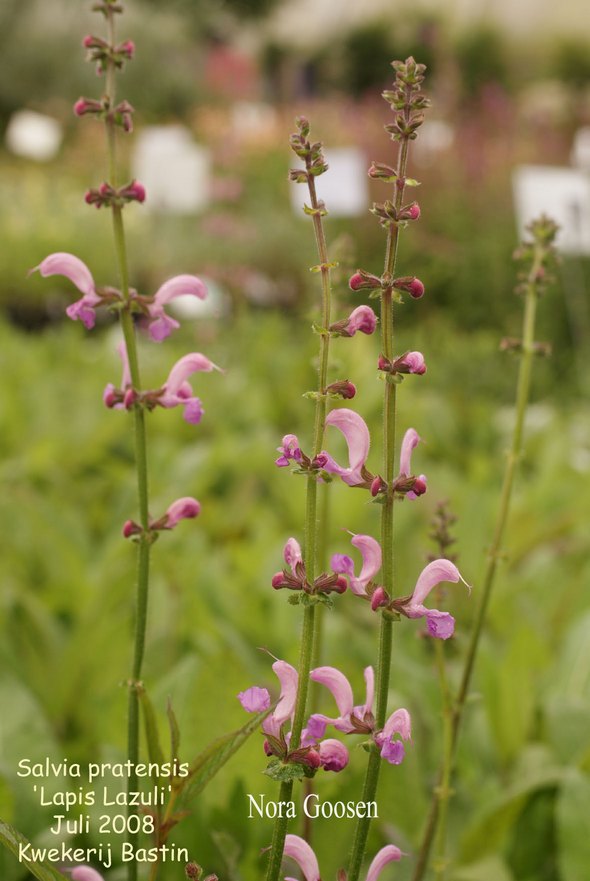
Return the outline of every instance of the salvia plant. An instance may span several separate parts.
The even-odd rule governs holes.
[[[397,305],[422,299],[426,287],[415,274],[399,274],[398,254],[403,237],[421,217],[420,205],[409,195],[420,183],[409,176],[411,151],[430,103],[422,91],[425,67],[411,58],[393,62],[394,83],[383,95],[393,114],[385,129],[395,146],[392,160],[371,163],[368,176],[391,187],[390,197],[371,208],[385,235],[383,267],[356,270],[348,282],[353,294],[379,307],[360,302],[347,316],[333,300],[335,262],[330,261],[324,221],[329,209],[317,195],[316,180],[329,169],[320,142],[312,140],[309,120],[299,116],[289,144],[299,163],[290,172],[290,180],[308,189],[304,212],[310,218],[317,246],[320,305],[313,329],[318,341],[318,367],[315,388],[304,393],[311,403],[308,427],[289,426],[279,445],[275,466],[293,472],[306,482],[300,537],[290,536],[284,546],[283,565],[272,578],[271,588],[285,593],[302,628],[298,657],[272,662],[279,695],[274,702],[267,687],[245,683],[238,699],[249,716],[243,727],[209,745],[172,778],[166,803],[147,814],[148,824],[127,824],[127,842],[135,849],[141,831],[149,833],[156,850],[165,846],[172,829],[184,816],[189,798],[196,796],[252,733],[261,729],[266,774],[277,784],[277,802],[287,807],[277,813],[266,859],[266,881],[279,881],[285,864],[295,864],[306,881],[320,881],[320,868],[310,841],[290,830],[290,806],[322,784],[322,774],[343,774],[351,762],[364,762],[364,780],[358,803],[375,804],[381,774],[395,774],[411,738],[412,722],[407,708],[389,706],[394,625],[415,626],[434,641],[443,707],[443,745],[439,775],[415,863],[414,881],[419,881],[431,865],[438,881],[447,877],[447,827],[454,762],[481,634],[503,544],[513,484],[523,445],[523,428],[534,356],[546,351],[534,338],[536,305],[548,282],[556,227],[546,217],[531,225],[532,238],[519,250],[519,291],[525,302],[522,340],[507,339],[501,347],[520,356],[513,438],[507,460],[497,520],[483,576],[474,582],[477,605],[461,677],[456,688],[447,671],[444,642],[454,635],[455,619],[445,607],[443,584],[467,584],[457,565],[451,531],[455,519],[445,504],[437,506],[432,535],[438,550],[423,568],[400,572],[396,563],[395,522],[408,504],[420,504],[430,482],[413,463],[421,438],[412,426],[397,426],[397,398],[407,387],[413,396],[427,369],[422,352],[400,349],[397,340]],[[180,734],[172,706],[167,708],[171,744],[167,755],[160,743],[157,715],[142,678],[148,618],[149,582],[152,550],[159,535],[200,514],[200,502],[186,495],[171,501],[166,511],[151,512],[147,428],[153,410],[180,408],[187,423],[198,425],[205,411],[191,383],[194,375],[220,369],[205,355],[194,351],[180,358],[155,388],[146,388],[138,354],[153,342],[162,343],[179,325],[166,309],[177,296],[205,297],[208,293],[201,278],[184,274],[165,281],[153,295],[133,289],[127,261],[124,215],[130,203],[142,203],[147,196],[141,182],[121,180],[117,140],[132,133],[134,108],[116,94],[117,73],[134,58],[135,47],[129,39],[118,43],[115,26],[123,6],[115,0],[101,0],[94,7],[106,23],[106,35],[84,38],[89,59],[105,80],[102,98],[80,98],[73,107],[77,116],[89,116],[104,126],[108,157],[107,180],[87,191],[86,202],[111,213],[116,270],[113,284],[99,284],[78,256],[65,252],[48,255],[36,267],[42,276],[63,275],[82,295],[65,311],[91,331],[102,309],[117,315],[122,333],[117,351],[123,368],[120,382],[106,384],[103,404],[127,418],[134,444],[138,507],[122,525],[122,535],[136,546],[137,567],[133,654],[127,678],[129,793],[141,788],[135,767],[140,759],[140,726],[142,717],[149,760],[162,767],[168,755],[178,769]],[[322,629],[325,615],[338,615],[341,603],[360,603],[375,632],[374,663],[364,668],[365,694],[355,694],[349,680],[358,671],[337,669],[324,656]],[[339,375],[330,354],[337,346],[354,346],[357,333],[376,336],[375,371],[383,392],[382,425],[372,439],[367,424],[352,405],[358,390],[351,378]],[[357,490],[358,504],[374,503],[380,523],[374,534],[353,534],[329,555],[326,495]],[[346,862],[337,881],[375,881],[387,865],[407,857],[393,841],[374,854],[366,854],[372,811],[359,812]],[[78,864],[67,869],[71,881],[102,881],[103,875],[93,867]],[[204,871],[196,861],[179,868],[187,879],[203,879]],[[40,863],[30,869],[40,879],[65,877]],[[2,842],[13,850],[20,834],[2,825]],[[347,461],[330,452],[339,434],[347,447]],[[138,862],[127,862],[127,881],[138,881]],[[157,859],[149,868],[149,881],[156,881],[161,867]],[[365,749],[351,754],[346,741],[351,737]],[[129,817],[139,817],[138,808],[129,807]]]

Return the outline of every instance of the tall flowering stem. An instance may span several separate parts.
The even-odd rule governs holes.
[[[139,404],[133,407],[135,450],[140,533],[137,537],[137,571],[133,658],[128,686],[128,710],[127,755],[130,765],[130,771],[127,781],[128,792],[138,791],[138,778],[135,768],[139,758],[139,738],[140,714],[138,688],[141,678],[145,647],[149,590],[150,552],[153,539],[150,529],[148,466],[145,409]],[[142,388],[133,317],[132,319],[126,241],[121,204],[113,199],[111,206],[114,240],[122,299],[120,318],[128,359],[132,388]],[[104,116],[108,153],[109,184],[115,191],[118,185],[117,126],[114,110],[116,106],[116,76],[117,62],[115,54],[116,41],[115,15],[122,10],[107,0],[101,8],[106,18],[108,41],[111,50],[104,59],[106,83],[105,102],[108,109]],[[134,860],[129,862],[127,870],[128,881],[137,881],[137,865]],[[138,838],[137,832],[128,831],[128,841],[135,851]],[[128,817],[136,811],[128,806]]]
[[[417,184],[407,178],[409,146],[423,120],[423,111],[429,103],[419,90],[424,78],[425,65],[417,64],[411,56],[405,62],[393,61],[396,76],[393,90],[385,92],[383,96],[394,112],[394,122],[384,128],[399,145],[397,169],[374,163],[369,172],[370,177],[394,183],[395,199],[374,206],[373,211],[387,231],[387,238],[384,271],[380,282],[382,355],[386,363],[394,362],[394,335],[393,302],[400,300],[400,291],[409,292],[411,296],[420,297],[425,290],[417,278],[396,279],[395,274],[400,231],[408,222],[418,218],[420,212],[416,203],[404,205],[405,186]],[[385,482],[390,489],[384,494],[381,519],[382,565],[382,585],[389,596],[395,596],[394,583],[394,498],[393,483],[395,474],[396,417],[397,376],[388,373],[385,377],[383,404],[383,465]],[[382,728],[386,720],[390,674],[394,615],[385,609],[381,614],[376,686],[376,726]],[[349,864],[348,881],[358,881],[371,820],[368,816],[357,820]],[[374,801],[377,790],[381,763],[379,751],[372,746],[367,765],[362,800],[366,802]]]
[[[300,116],[296,121],[298,131],[291,136],[290,145],[297,156],[304,161],[306,167],[293,169],[290,173],[290,180],[307,185],[311,204],[303,209],[312,217],[315,237],[320,263],[311,269],[321,274],[322,300],[322,314],[321,325],[318,329],[320,340],[317,390],[309,395],[315,400],[313,443],[313,460],[321,453],[328,400],[331,393],[339,395],[338,390],[331,390],[328,385],[331,308],[331,268],[322,218],[327,214],[324,203],[318,199],[315,178],[328,170],[320,143],[312,143],[309,139],[310,128],[308,120]],[[298,688],[289,749],[296,750],[300,744],[308,702],[309,676],[319,640],[319,610],[315,595],[310,595],[304,609],[298,671]],[[318,474],[312,470],[307,475],[304,541],[304,563],[308,582],[313,585],[316,575],[318,560]],[[288,818],[278,816],[275,822],[267,872],[267,881],[278,881],[288,825]],[[281,782],[279,800],[287,802],[292,799],[293,779]],[[350,384],[343,383],[342,389],[353,388]]]
[[[501,348],[521,354],[516,393],[516,414],[511,444],[507,457],[498,511],[491,545],[488,555],[479,602],[458,691],[453,704],[450,730],[439,777],[439,783],[434,792],[425,831],[412,881],[421,881],[428,866],[429,856],[433,841],[437,836],[437,856],[435,868],[437,881],[443,881],[447,862],[445,857],[447,804],[450,796],[450,785],[453,765],[466,702],[469,692],[482,632],[500,558],[509,512],[514,482],[523,447],[523,431],[530,390],[534,356],[547,354],[547,345],[535,341],[535,324],[538,301],[550,280],[548,268],[554,258],[553,244],[557,230],[556,224],[545,216],[529,225],[532,241],[524,243],[515,256],[522,265],[517,292],[523,295],[525,300],[521,340],[506,339]]]

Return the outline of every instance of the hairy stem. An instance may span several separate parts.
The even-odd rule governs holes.
[[[129,793],[138,791],[138,777],[135,769],[139,758],[139,701],[137,686],[141,679],[147,623],[151,540],[149,534],[149,489],[145,411],[140,407],[135,405],[133,412],[139,518],[143,531],[138,540],[133,659],[128,687],[127,755],[131,767],[126,786]],[[112,205],[113,231],[119,278],[123,300],[121,312],[121,325],[127,351],[132,382],[134,389],[141,389],[140,372],[133,321],[129,308],[130,300],[129,279],[125,232],[121,206]],[[116,188],[118,179],[115,122],[107,115],[106,125],[110,185]],[[115,66],[109,59],[106,74],[107,97],[110,108],[115,105]],[[111,45],[115,45],[114,13],[109,8],[107,16],[108,37]],[[128,863],[127,872],[128,881],[137,881],[137,863],[133,860]],[[134,850],[137,845],[138,833],[128,831],[127,840]],[[137,813],[128,800],[127,814],[131,816]]]
[[[524,423],[530,390],[534,349],[534,334],[538,293],[536,284],[545,253],[543,246],[537,242],[532,265],[526,283],[522,338],[522,355],[519,368],[516,396],[516,415],[511,444],[507,457],[495,528],[486,566],[481,593],[460,683],[448,725],[449,731],[445,739],[445,748],[438,782],[433,795],[425,830],[412,881],[421,881],[427,868],[429,855],[439,824],[443,827],[438,833],[438,854],[437,879],[444,879],[444,843],[446,818],[452,773],[458,739],[476,660],[477,653],[502,549],[502,543],[507,523],[515,475],[522,452]]]

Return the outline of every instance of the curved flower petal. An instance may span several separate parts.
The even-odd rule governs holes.
[[[270,706],[270,696],[267,689],[256,686],[253,686],[238,694],[238,699],[243,707],[247,712],[258,713],[267,710]]]
[[[334,554],[331,559],[330,564],[332,571],[338,574],[348,575],[354,577],[354,564],[352,559],[348,555],[342,554]]]
[[[320,763],[324,770],[338,772],[344,769],[347,765],[349,761],[349,754],[346,746],[337,740],[328,738],[322,741],[319,746]]]
[[[167,510],[165,515],[166,521],[166,529],[173,529],[181,519],[191,519],[197,517],[200,512],[201,507],[199,502],[195,499],[191,497],[183,497],[173,502]]]
[[[361,471],[367,459],[370,446],[370,436],[368,427],[362,417],[354,411],[347,408],[339,408],[331,411],[326,418],[325,425],[336,427],[344,436],[348,447],[349,467],[344,469],[328,455],[325,470],[331,473],[337,473],[348,485],[354,485],[362,482],[362,476]]]
[[[411,475],[411,454],[413,450],[417,445],[421,439],[417,432],[413,428],[409,428],[406,432],[402,441],[400,453],[400,475],[407,477]]]
[[[422,353],[418,351],[410,351],[403,358],[403,363],[410,374],[423,375],[427,369],[424,357]]]
[[[432,561],[424,568],[417,580],[410,602],[410,606],[417,606],[422,604],[424,600],[435,586],[444,581],[455,582],[463,580],[456,566],[449,560],[443,558]]]
[[[402,763],[405,757],[405,748],[401,740],[389,741],[384,740],[381,746],[380,753],[381,758],[385,759],[389,763],[396,766]]]
[[[310,678],[314,681],[324,685],[330,690],[336,702],[340,715],[341,719],[347,719],[353,710],[354,702],[352,688],[348,680],[344,674],[336,668],[328,666],[322,666],[311,671]]]
[[[220,369],[205,356],[200,353],[191,353],[182,357],[172,368],[164,387],[166,394],[176,396],[179,392],[183,384],[189,376],[198,371],[202,371],[209,372],[215,369]]]
[[[367,666],[364,671],[364,676],[366,684],[366,700],[363,709],[363,715],[367,713],[372,713],[374,698],[374,671],[372,666]]]
[[[279,680],[281,687],[280,699],[272,716],[273,719],[279,726],[294,714],[297,694],[298,680],[298,674],[296,669],[285,661],[279,660],[272,665],[272,668]]]
[[[154,302],[158,307],[162,307],[178,296],[191,295],[198,297],[200,299],[205,299],[207,295],[207,290],[206,286],[202,280],[196,276],[188,274],[181,274],[170,279],[162,284],[154,296]]]
[[[382,736],[390,741],[394,734],[399,734],[405,740],[411,739],[411,720],[409,712],[404,708],[400,708],[390,715],[385,724],[382,732]]]
[[[301,870],[306,881],[320,881],[319,865],[314,852],[308,843],[298,836],[291,834],[287,834],[285,838],[284,855],[289,857],[297,863]]]
[[[392,861],[399,861],[403,854],[395,845],[387,845],[378,852],[371,863],[367,874],[366,881],[375,881],[386,864]]]
[[[380,543],[369,535],[358,534],[353,536],[351,544],[359,550],[363,561],[360,573],[357,577],[350,579],[350,588],[353,593],[360,594],[364,594],[367,585],[380,570],[382,563],[382,555]]]
[[[78,866],[70,871],[72,881],[104,881],[103,876],[98,873],[95,869],[87,866]]]
[[[284,549],[284,558],[287,565],[294,569],[297,563],[302,563],[302,553],[300,545],[295,538],[291,537],[286,543]]]
[[[444,612],[434,609],[428,609],[425,616],[427,620],[427,626],[429,634],[435,638],[448,639],[453,635],[455,626],[455,619],[450,613]]]
[[[94,298],[95,303],[101,302],[96,293],[94,279],[86,264],[74,255],[66,252],[59,252],[50,255],[42,261],[36,269],[40,272],[41,276],[46,277],[58,274],[68,278],[87,298]]]

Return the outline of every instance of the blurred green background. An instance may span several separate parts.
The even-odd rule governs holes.
[[[311,118],[312,133],[328,146],[359,146],[370,160],[392,162],[392,149],[382,129],[389,111],[377,95],[392,80],[388,61],[413,53],[431,67],[432,118],[450,123],[455,136],[449,147],[418,151],[410,173],[421,180],[422,220],[403,236],[398,270],[424,279],[427,295],[398,309],[398,350],[420,349],[429,365],[426,377],[408,377],[400,392],[399,426],[414,426],[425,440],[414,456],[429,480],[428,494],[418,502],[401,504],[397,519],[397,576],[401,594],[409,592],[433,545],[427,536],[437,501],[446,498],[457,516],[458,560],[475,598],[452,586],[446,602],[457,619],[457,637],[447,648],[452,677],[458,674],[489,545],[512,420],[517,360],[497,350],[501,336],[519,334],[521,302],[513,293],[515,232],[510,187],[511,168],[522,162],[567,165],[574,131],[588,119],[588,44],[566,32],[510,31],[490,19],[453,24],[440,15],[401,8],[351,25],[347,34],[287,42],[272,23],[281,3],[175,3],[131,3],[120,32],[135,39],[138,54],[118,86],[137,108],[136,125],[182,121],[213,154],[213,198],[207,213],[182,217],[158,215],[133,205],[126,213],[133,286],[149,294],[172,273],[204,274],[228,305],[223,317],[191,321],[162,345],[140,344],[146,387],[159,387],[178,356],[201,350],[226,371],[194,380],[207,412],[200,427],[185,425],[179,412],[154,412],[149,419],[152,513],[158,516],[177,496],[194,495],[202,502],[202,516],[160,539],[155,548],[145,681],[165,730],[165,701],[170,696],[181,724],[183,760],[245,719],[235,695],[252,684],[274,686],[269,659],[258,647],[296,664],[300,612],[269,587],[288,536],[302,537],[304,481],[274,467],[275,449],[284,433],[297,433],[305,450],[310,444],[312,405],[301,393],[313,387],[318,293],[311,225],[289,208],[287,137],[299,112]],[[102,179],[105,157],[100,126],[70,113],[74,99],[100,93],[100,81],[83,61],[82,34],[100,29],[83,4],[5,2],[0,13],[0,124],[22,106],[50,114],[65,126],[64,144],[55,159],[43,165],[0,151],[1,529],[3,548],[0,631],[0,814],[37,843],[47,842],[51,814],[16,775],[18,759],[122,760],[133,603],[134,554],[120,537],[121,524],[136,511],[130,416],[103,409],[102,389],[119,378],[115,328],[107,322],[89,334],[63,317],[73,289],[63,280],[26,276],[51,251],[68,250],[86,260],[99,284],[115,284],[109,216],[87,208],[81,194]],[[523,464],[459,756],[450,832],[456,881],[585,881],[590,863],[590,634],[589,577],[590,413],[581,391],[586,384],[588,261],[568,257],[540,308],[538,339],[553,343],[554,357],[537,362]],[[411,710],[414,740],[403,766],[384,770],[369,852],[390,841],[415,854],[440,754],[440,702],[431,645],[413,621],[397,626],[390,705]],[[172,836],[198,862],[228,881],[260,878],[272,822],[246,819],[246,792],[275,794],[276,786],[263,775],[261,740],[256,734],[213,783]],[[344,316],[360,300],[347,289],[347,270],[381,271],[383,233],[369,213],[355,220],[327,218],[330,253],[342,262],[335,286],[336,316]],[[362,669],[375,658],[376,620],[346,595],[326,618],[326,661],[342,668],[362,694]],[[375,433],[369,468],[378,469],[381,386],[376,377],[377,339],[336,340],[332,378],[350,377],[360,390],[354,404]],[[378,508],[336,483],[331,489],[330,553],[348,551],[346,529],[378,535]],[[334,878],[350,840],[352,821],[319,822],[313,836],[324,878]],[[325,798],[355,799],[360,789],[365,754],[352,748],[348,772],[319,778]],[[272,120],[245,136],[232,123],[235,98],[270,105]],[[214,76],[220,47],[247,61],[249,76],[232,85]],[[0,852],[2,881],[19,881],[27,875],[11,857]],[[389,872],[403,881],[411,876],[411,858]],[[168,865],[161,881],[180,878],[182,866]]]

